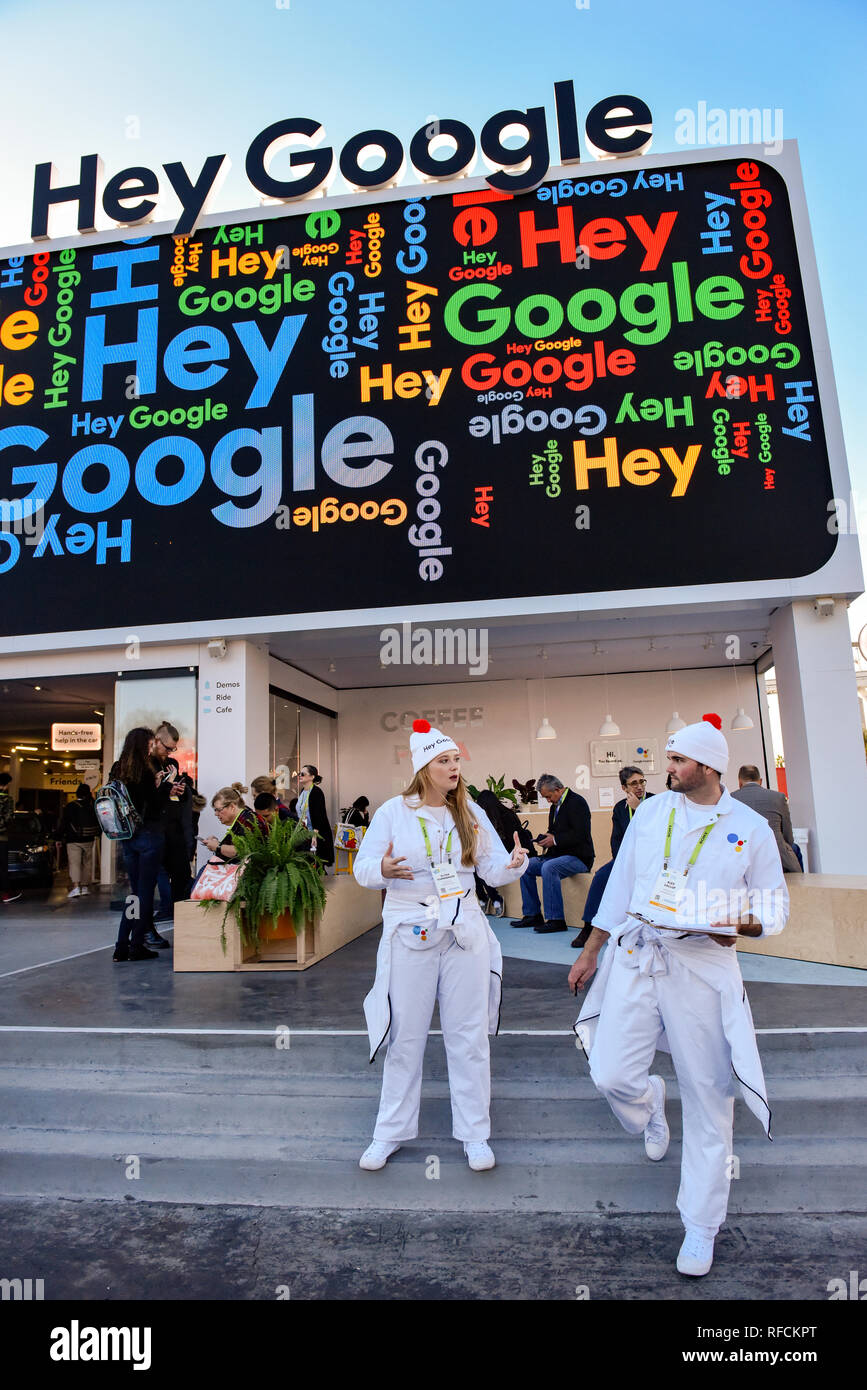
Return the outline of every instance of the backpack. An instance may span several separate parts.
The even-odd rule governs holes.
[[[96,791],[94,798],[94,809],[101,831],[111,840],[126,840],[131,838],[142,824],[142,819],[132,802],[126,786],[118,780],[111,780]]]
[[[529,829],[526,822],[522,822],[516,812],[504,806],[504,828],[506,832],[503,836],[504,847],[511,850],[514,844],[513,837],[515,831],[518,831],[520,845],[531,854],[537,852],[533,840],[532,833]]]
[[[0,792],[0,834],[5,834],[14,822],[14,802],[11,795],[4,792]]]
[[[68,823],[79,842],[89,843],[95,839],[99,832],[99,825],[91,802],[83,803],[77,800],[68,807]]]

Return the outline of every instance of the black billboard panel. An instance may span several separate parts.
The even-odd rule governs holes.
[[[829,559],[836,542],[826,523],[833,490],[787,186],[774,167],[745,156],[549,182],[520,197],[472,188],[206,228],[182,239],[168,234],[33,255],[0,262],[0,627],[2,635],[279,614],[792,578],[813,572]]]

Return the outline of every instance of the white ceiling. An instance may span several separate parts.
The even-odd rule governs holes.
[[[465,624],[456,622],[412,623],[413,633],[421,627],[483,627],[487,631],[488,667],[484,679],[517,679],[663,670],[721,666],[735,662],[752,664],[768,650],[768,606],[747,608],[742,604],[728,610],[716,608],[713,614],[674,612],[597,616],[549,615],[536,618],[499,618]],[[273,655],[338,689],[429,684],[466,678],[466,667],[439,665],[380,664],[382,626],[271,634],[268,641]]]

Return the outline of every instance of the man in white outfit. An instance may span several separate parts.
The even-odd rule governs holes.
[[[775,839],[766,820],[733,799],[720,781],[728,767],[728,748],[715,714],[670,736],[666,747],[671,789],[641,803],[626,832],[585,949],[570,971],[569,984],[577,992],[596,974],[575,1027],[589,1058],[592,1079],[628,1133],[643,1134],[648,1158],[662,1160],[669,1145],[664,1079],[648,1074],[657,1048],[671,1052],[681,1097],[683,1128],[681,1179],[677,1202],[686,1233],[677,1261],[680,1273],[700,1276],[712,1267],[714,1239],[726,1213],[732,1165],[732,1134],[735,1081],[770,1137],[770,1111],[750,1012],[734,948],[737,934],[757,937],[782,931],[788,915],[788,898]],[[604,941],[610,942],[597,974],[597,960]]]

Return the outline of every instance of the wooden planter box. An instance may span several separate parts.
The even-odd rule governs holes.
[[[326,903],[323,913],[307,924],[303,934],[269,940],[263,933],[258,950],[244,945],[233,914],[229,914],[225,922],[226,952],[221,945],[222,907],[209,908],[198,902],[179,902],[175,908],[173,967],[176,972],[222,972],[276,970],[294,971],[307,969],[381,922],[381,895],[362,888],[351,876],[325,877]]]

